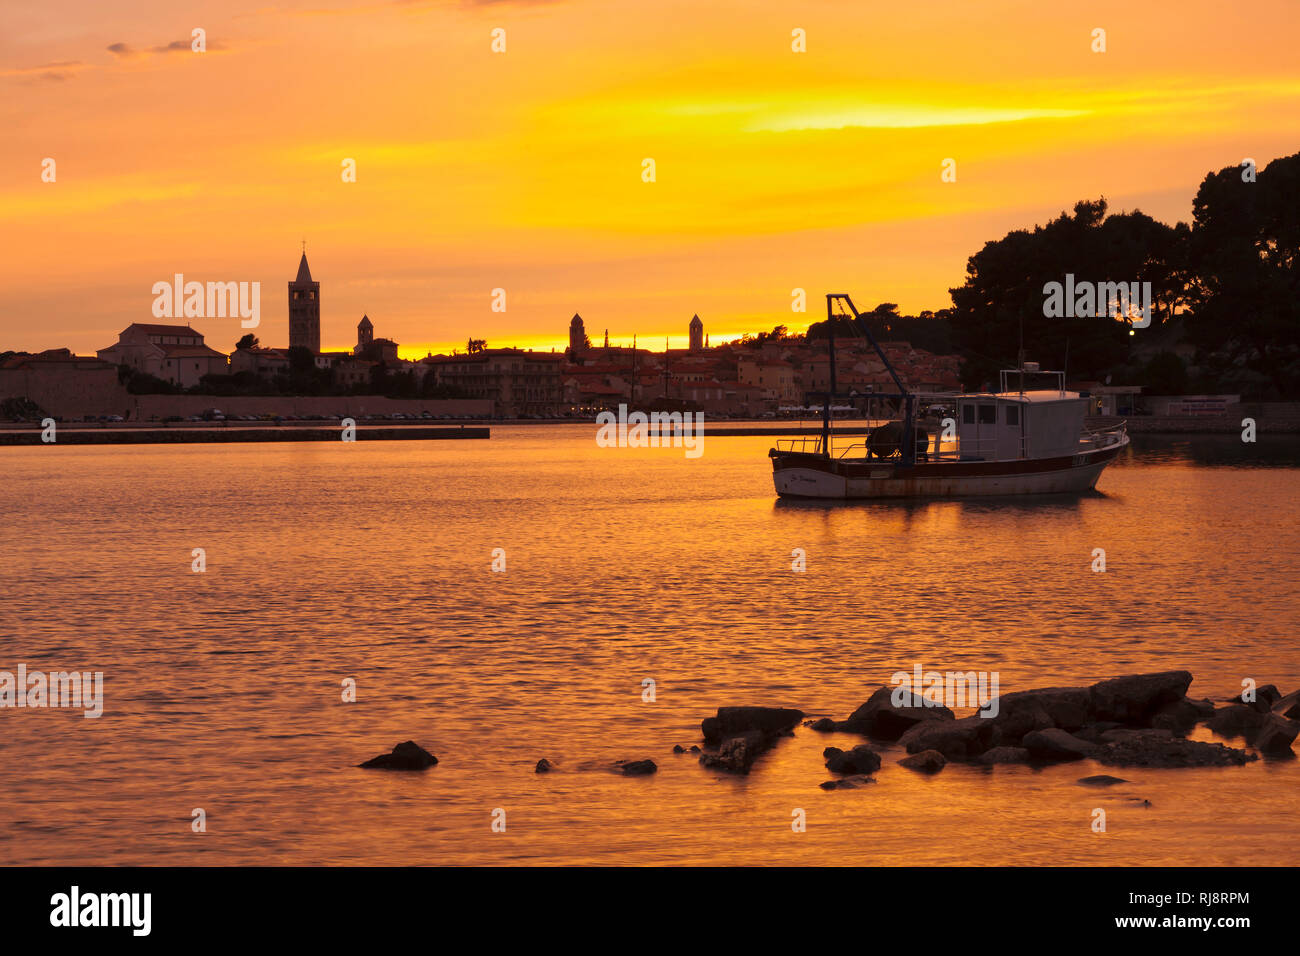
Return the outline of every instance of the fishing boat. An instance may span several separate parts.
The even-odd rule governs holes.
[[[955,414],[931,431],[919,420],[917,396],[907,388],[846,293],[827,294],[829,329],[835,329],[837,319],[848,317],[873,346],[898,391],[873,393],[874,398],[888,400],[900,410],[901,419],[877,423],[865,437],[858,435],[842,447],[836,448],[831,409],[835,394],[834,333],[830,338],[830,390],[824,394],[821,435],[779,441],[770,452],[776,493],[782,497],[826,499],[923,498],[1079,493],[1093,489],[1105,467],[1129,445],[1125,422],[1101,428],[1084,427],[1090,399],[1065,389],[1065,373],[1040,369],[1035,363],[1021,361],[1018,368],[1000,372],[1000,391],[952,395]]]

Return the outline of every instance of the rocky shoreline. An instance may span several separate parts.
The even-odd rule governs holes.
[[[1221,766],[1240,766],[1260,757],[1293,757],[1292,744],[1300,731],[1300,690],[1285,696],[1273,685],[1265,685],[1217,706],[1212,700],[1187,697],[1193,677],[1187,670],[1115,677],[1084,687],[1034,689],[1004,694],[972,716],[958,718],[948,709],[911,692],[883,686],[843,722],[825,718],[808,724],[815,731],[859,733],[873,741],[897,743],[909,753],[898,765],[933,774],[952,761],[980,764],[1048,764],[1089,758],[1107,766],[1162,768]],[[1255,752],[1186,737],[1201,723],[1223,738],[1241,737]],[[834,747],[826,749],[827,767],[833,773],[846,773],[843,752]],[[847,772],[864,773],[859,760]]]
[[[986,767],[1001,764],[1049,765],[1088,758],[1112,767],[1172,768],[1240,766],[1260,758],[1294,758],[1292,745],[1300,731],[1300,689],[1285,696],[1271,683],[1216,702],[1187,696],[1193,674],[1179,670],[1109,678],[1088,686],[1023,690],[1001,695],[970,716],[958,717],[944,705],[902,688],[882,686],[844,720],[806,720],[803,710],[764,706],[724,706],[701,722],[702,744],[672,747],[675,754],[697,753],[700,766],[729,774],[749,774],[759,759],[802,725],[813,731],[858,734],[867,740],[847,751],[831,746],[823,751],[826,769],[837,776],[818,784],[824,789],[855,789],[873,783],[884,762],[881,747],[900,746],[908,752],[896,765],[919,773],[936,774],[952,761]],[[424,770],[438,763],[436,757],[409,741],[359,766],[384,769]],[[583,764],[575,769],[608,771],[628,776],[652,775],[658,768],[652,759]],[[1201,724],[1222,738],[1242,738],[1250,750],[1187,738]],[[1124,782],[1121,778],[1099,774],[1077,781],[1086,786],[1105,786]],[[534,772],[547,773],[559,770],[557,763],[542,757]]]

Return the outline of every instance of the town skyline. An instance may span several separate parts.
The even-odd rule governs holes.
[[[145,316],[128,324],[124,329],[104,330],[104,334],[118,334],[133,325],[173,325],[191,328],[209,338],[222,333],[218,323],[228,323],[234,343],[252,334],[261,348],[286,349],[292,347],[291,317],[289,307],[272,306],[264,310],[256,327],[245,326],[237,314],[215,316]],[[487,348],[561,353],[573,345],[567,323],[563,332],[538,344],[536,339],[525,344],[497,339],[481,324],[466,329],[459,340],[407,346],[398,342],[398,357],[407,361],[417,361],[429,355],[465,353],[467,341],[482,333],[488,336],[484,343]],[[701,318],[696,311],[683,321],[687,329],[685,334],[666,333],[658,339],[635,332],[621,333],[610,328],[587,327],[585,331],[595,345],[597,339],[610,348],[635,348],[650,352],[685,350],[691,346],[691,323]],[[814,312],[791,313],[798,317],[809,316],[806,321],[782,322],[779,313],[771,316],[771,326],[720,336],[715,345],[731,344],[779,325],[785,326],[793,337],[802,336],[812,324],[823,321],[825,317],[817,311],[821,296],[807,296],[812,302]],[[319,321],[320,342],[314,353],[334,353],[348,351],[356,344],[355,334],[345,344],[337,334],[337,325],[349,323],[346,319],[325,319],[327,298],[322,297]],[[34,354],[54,348],[67,348],[75,354],[94,354],[103,348],[82,349],[47,342],[33,349],[10,349],[7,343],[0,342],[0,351],[28,352]],[[356,322],[348,325],[353,334],[362,322],[375,322],[368,312],[363,312]],[[320,290],[323,281],[308,270],[305,281]],[[305,248],[301,253],[300,270],[309,262]],[[580,310],[564,321],[569,324],[576,317],[586,320]],[[302,278],[301,270],[296,278],[290,280],[290,295],[294,284]],[[279,302],[278,294],[272,293],[267,304]],[[151,290],[148,301],[155,302],[158,298]],[[656,348],[658,341],[666,341],[663,349]],[[208,328],[200,328],[197,323],[206,323]],[[705,333],[706,340],[711,339],[713,333]],[[327,328],[331,337],[325,339]]]
[[[17,354],[0,349],[0,387],[23,395],[14,411],[53,410],[72,418],[95,413],[127,420],[176,416],[175,395],[237,397],[264,404],[273,399],[310,396],[344,399],[377,394],[393,399],[447,400],[462,413],[540,417],[571,416],[621,403],[649,402],[731,415],[773,414],[806,401],[809,390],[828,388],[834,375],[844,387],[867,393],[891,381],[879,351],[889,354],[912,384],[929,391],[958,386],[961,361],[956,355],[937,355],[904,341],[885,341],[876,352],[859,336],[847,337],[831,372],[829,346],[806,335],[787,335],[779,324],[769,332],[713,345],[701,317],[691,316],[685,349],[630,347],[613,344],[605,331],[592,337],[579,313],[569,318],[567,346],[541,350],[496,346],[471,334],[464,347],[412,358],[399,355],[399,345],[365,313],[355,326],[355,344],[345,349],[324,347],[322,314],[329,286],[313,276],[305,245],[293,277],[286,284],[284,338],[260,323],[261,289],[226,288],[176,275],[172,283],[159,281],[152,322],[132,323],[118,333],[116,342],[81,356],[64,346]],[[206,340],[214,323],[234,323],[241,334],[228,353]],[[260,317],[251,329],[245,320]]]

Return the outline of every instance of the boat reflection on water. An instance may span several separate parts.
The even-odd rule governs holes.
[[[1088,501],[1121,501],[1120,497],[1095,489],[1080,492],[1047,494],[939,498],[935,497],[921,498],[819,499],[814,498],[778,497],[773,503],[773,511],[841,510],[851,508],[887,510],[892,513],[915,512],[955,507],[963,511],[978,512],[1013,512],[1018,510],[1061,511],[1077,510],[1082,503]]]

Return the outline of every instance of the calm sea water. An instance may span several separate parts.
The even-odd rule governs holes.
[[[773,495],[765,437],[707,437],[701,459],[670,449],[598,449],[593,426],[496,428],[490,442],[0,448],[0,669],[103,670],[106,702],[99,720],[60,710],[0,710],[0,864],[224,864],[277,863],[1300,864],[1300,761],[1272,761],[1216,770],[1111,770],[1130,782],[1099,793],[1075,782],[1101,766],[949,768],[931,779],[894,766],[896,747],[870,788],[823,792],[822,748],[860,740],[798,729],[743,778],[716,774],[670,748],[699,741],[699,721],[721,704],[772,704],[843,718],[899,668],[998,670],[1003,690],[1081,683],[1128,672],[1189,668],[1195,696],[1227,697],[1244,677],[1299,688],[1300,441],[1265,437],[1252,447],[1229,438],[1141,437],[1086,498],[842,505],[782,504]],[[356,764],[409,738],[438,755],[440,765],[419,775],[360,770]],[[661,765],[656,776],[624,779],[603,769],[611,760],[646,757]],[[1094,807],[1107,809],[1108,833],[1091,832]],[[207,572],[191,571],[192,548],[206,549]],[[1105,548],[1107,572],[1090,571],[1093,548]],[[794,548],[807,551],[806,573],[790,571]],[[532,773],[541,756],[560,764],[557,774]],[[344,679],[356,679],[358,701],[341,701]],[[791,832],[794,809],[806,811],[807,833]],[[206,811],[207,832],[192,832],[193,809]],[[506,571],[491,571],[495,548],[505,549]],[[491,830],[496,809],[505,810],[506,832]],[[655,702],[643,701],[643,680],[655,680]]]

